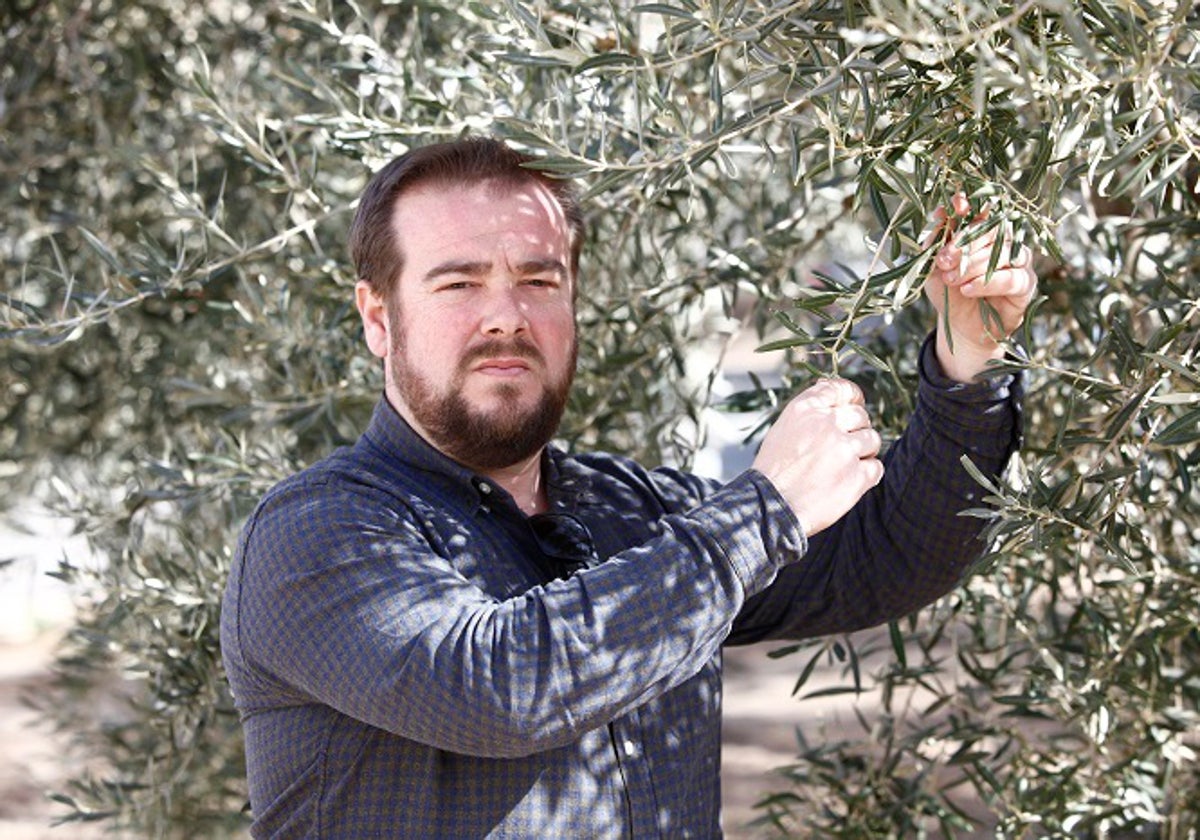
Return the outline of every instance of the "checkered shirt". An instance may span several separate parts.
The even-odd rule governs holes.
[[[415,434],[383,399],[361,439],[270,490],[243,530],[223,604],[221,635],[225,666],[243,721],[255,838],[711,838],[721,836],[719,778],[722,645],[853,631],[905,615],[953,588],[978,554],[981,520],[957,514],[980,503],[981,490],[959,463],[965,453],[986,473],[998,474],[1018,443],[1020,381],[1009,376],[964,386],[942,379],[927,341],[915,410],[906,433],[888,450],[885,480],[836,525],[809,538],[768,479],[752,469],[723,485],[672,469],[647,470],[624,458],[547,451],[543,464],[551,511],[528,518],[501,488],[440,454]]]

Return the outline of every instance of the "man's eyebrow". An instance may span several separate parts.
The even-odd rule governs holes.
[[[449,260],[435,266],[425,273],[423,280],[427,282],[434,280],[441,276],[452,275],[479,276],[491,270],[492,264],[487,261],[465,260]]]
[[[550,257],[544,258],[535,258],[522,261],[515,266],[520,275],[530,275],[551,272],[562,277],[567,276],[567,269],[560,259]]]
[[[474,277],[485,275],[493,269],[492,262],[485,260],[464,260],[449,260],[439,264],[428,270],[422,278],[424,282],[431,282],[442,276],[451,275]],[[550,272],[561,278],[567,277],[567,269],[561,260],[553,257],[523,259],[514,268],[520,276],[528,276]]]

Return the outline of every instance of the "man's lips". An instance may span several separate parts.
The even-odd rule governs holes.
[[[469,371],[500,378],[517,378],[544,364],[541,355],[535,347],[526,341],[503,341],[497,340],[482,343],[469,351],[463,362],[465,368]]]
[[[516,376],[526,372],[530,369],[529,363],[522,358],[490,358],[482,360],[472,367],[477,372],[500,376]]]

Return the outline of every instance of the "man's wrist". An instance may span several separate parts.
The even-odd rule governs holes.
[[[1003,441],[1008,455],[1020,447],[1023,428],[1022,409],[1024,377],[1019,367],[1005,365],[1003,370],[991,371],[968,382],[955,381],[943,369],[938,355],[936,336],[931,332],[923,343],[919,356],[920,383],[918,390],[918,403],[929,416],[937,417],[936,426],[939,431],[960,441],[965,449],[976,450],[984,439]],[[1010,363],[1019,359],[1019,348],[1013,348],[1017,356],[1005,355],[1004,359]]]
[[[936,339],[936,356],[943,375],[947,378],[960,383],[969,383],[975,381],[978,375],[986,371],[990,363],[1001,360],[1005,357],[1005,348],[990,341],[987,346],[980,346],[958,339],[954,341],[952,349],[943,331],[938,328]]]

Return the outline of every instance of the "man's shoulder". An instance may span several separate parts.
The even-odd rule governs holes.
[[[635,494],[668,512],[685,510],[701,502],[720,487],[720,483],[676,467],[661,465],[650,469],[631,457],[605,452],[587,452],[560,456],[560,468],[565,475],[584,480],[592,496],[605,496]]]
[[[259,500],[252,518],[257,519],[268,513],[309,517],[321,516],[333,509],[348,508],[362,512],[372,510],[392,515],[406,507],[407,500],[418,495],[423,484],[420,477],[401,464],[382,464],[363,457],[356,447],[344,446],[279,481],[268,489]]]
[[[359,483],[371,483],[370,470],[353,456],[353,447],[343,446],[279,480],[266,491],[259,504],[295,494],[314,491],[319,493],[323,487],[335,491],[346,486],[352,486]]]

